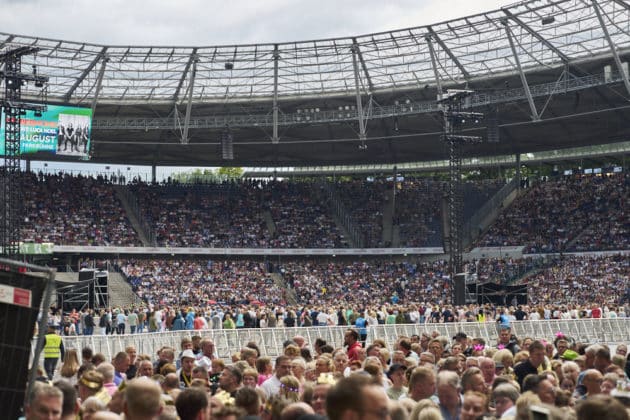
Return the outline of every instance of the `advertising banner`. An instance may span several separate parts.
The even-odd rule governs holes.
[[[35,116],[35,111],[27,111],[21,118],[20,152],[24,154],[42,152],[47,152],[59,155],[74,157],[81,159],[88,159],[90,147],[91,135],[92,112],[91,108],[81,108],[68,106],[48,105],[46,110],[41,112],[41,116]],[[5,120],[4,113],[2,113],[0,127],[0,155],[5,155]]]

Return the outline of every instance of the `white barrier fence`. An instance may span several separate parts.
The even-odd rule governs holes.
[[[262,354],[274,358],[281,354],[284,341],[299,334],[305,337],[311,348],[317,338],[321,338],[335,348],[342,346],[344,334],[348,327],[307,327],[221,330],[190,330],[171,332],[115,335],[63,336],[64,348],[76,348],[91,347],[95,353],[103,353],[108,360],[129,345],[135,346],[139,354],[148,354],[155,358],[157,350],[167,345],[179,351],[181,338],[196,335],[213,338],[217,353],[222,359],[229,360],[232,353],[237,352],[249,342],[253,340],[259,347]],[[520,338],[529,337],[552,341],[558,332],[584,343],[598,343],[615,344],[625,342],[630,344],[630,318],[605,319],[551,320],[511,322],[513,333]],[[464,332],[470,337],[482,337],[490,346],[497,343],[497,325],[493,323],[462,322],[464,323],[380,325],[368,328],[367,343],[377,338],[384,339],[390,348],[400,335],[408,336],[436,331],[441,335],[451,338],[458,332]]]

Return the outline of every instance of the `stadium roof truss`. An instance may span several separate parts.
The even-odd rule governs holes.
[[[542,117],[553,94],[593,88],[602,101],[616,107],[600,90],[610,84],[625,87],[614,92],[616,96],[630,97],[630,83],[622,68],[622,59],[630,50],[630,6],[625,0],[530,0],[489,12],[430,25],[351,37],[270,44],[181,47],[97,45],[0,33],[0,49],[27,45],[41,48],[37,55],[24,57],[23,66],[36,65],[39,73],[49,77],[45,101],[91,107],[97,111],[94,128],[105,133],[125,129],[124,141],[109,141],[110,135],[94,136],[104,159],[106,149],[117,143],[144,141],[151,145],[167,142],[217,144],[215,134],[208,135],[207,130],[228,127],[246,129],[234,142],[242,144],[323,141],[385,140],[398,130],[398,118],[437,112],[436,95],[421,94],[423,90],[437,93],[446,87],[470,87],[478,92],[472,99],[474,106],[485,106],[521,101],[527,104],[525,114],[533,122]],[[613,75],[604,81],[600,67],[589,66],[589,62],[612,59]],[[169,130],[169,135],[140,136],[128,133],[134,130]],[[37,101],[39,91],[32,86],[24,86],[22,95]],[[367,121],[396,118],[396,129],[389,122],[367,127]],[[297,162],[300,158],[287,155],[276,159]],[[429,124],[425,133],[434,133],[438,126]],[[413,135],[423,131],[414,126]],[[166,162],[181,162],[181,157]],[[492,82],[500,79],[500,88]],[[396,159],[395,153],[386,158]]]

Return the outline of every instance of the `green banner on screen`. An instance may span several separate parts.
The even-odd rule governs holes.
[[[34,111],[27,111],[21,118],[20,150],[22,154],[45,152],[82,159],[88,159],[90,147],[91,137],[92,109],[88,108],[82,108],[66,106],[48,105],[46,111],[42,111],[41,117],[35,115]],[[5,155],[5,117],[3,112],[0,127],[0,155]]]

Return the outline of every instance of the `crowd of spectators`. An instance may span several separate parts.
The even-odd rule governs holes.
[[[590,302],[599,306],[608,306],[612,307],[627,299],[630,303],[630,263],[626,255],[615,255],[598,257],[567,256],[556,260],[548,267],[526,280],[528,287],[528,299],[531,304],[575,305]]]
[[[308,260],[281,263],[281,271],[285,279],[295,292],[298,302],[302,304],[324,304],[328,305],[347,304],[362,306],[380,304],[391,302],[445,302],[450,293],[450,282],[447,275],[447,263],[442,260],[430,263],[377,261],[335,261]]]
[[[609,176],[565,176],[534,185],[502,212],[490,228],[478,242],[478,246],[512,246],[525,245],[525,253],[545,253],[575,250],[611,250],[628,249],[628,238],[629,220],[627,212],[630,189],[630,177],[624,173]]]
[[[311,344],[301,335],[287,334],[281,354],[273,360],[262,353],[258,342],[234,343],[224,355],[218,352],[211,331],[202,331],[181,340],[177,347],[163,346],[153,355],[138,353],[134,344],[116,350],[111,360],[87,347],[73,351],[67,351],[61,366],[52,372],[54,386],[42,374],[25,404],[26,420],[35,420],[45,410],[49,418],[118,419],[152,418],[169,419],[260,419],[264,420],[370,418],[411,420],[428,419],[531,419],[535,413],[545,413],[547,419],[596,419],[629,420],[629,359],[627,342],[612,347],[597,343],[583,343],[560,331],[553,336],[536,335],[529,337],[516,336],[509,325],[502,324],[490,341],[461,332],[452,337],[441,336],[438,332],[398,336],[389,341],[377,338],[367,342],[358,325],[346,324],[342,345],[318,338]]]
[[[145,216],[156,231],[158,246],[189,247],[313,248],[346,246],[343,236],[335,224],[327,206],[318,193],[317,184],[309,182],[257,181],[230,181],[216,184],[188,185],[137,185],[133,187]]]
[[[335,221],[325,194],[321,190],[321,184],[311,181],[273,181],[241,180],[211,184],[183,185],[172,183],[153,185],[138,181],[127,186],[137,197],[141,213],[155,232],[158,246],[183,247],[318,248],[342,248],[350,245]],[[503,211],[489,229],[476,244],[480,246],[525,246],[524,253],[538,253],[627,249],[630,243],[627,211],[630,179],[625,173],[611,176],[567,176],[535,184]],[[127,216],[110,179],[57,174],[25,173],[21,179],[21,188],[24,193],[24,220],[22,236],[26,242],[50,242],[67,245],[141,246],[141,242]],[[396,183],[385,180],[344,180],[335,183],[335,189],[365,239],[363,247],[392,246],[390,238],[383,238],[383,212],[388,205],[393,209],[392,228],[399,228],[399,246],[440,246],[442,239],[441,225],[442,201],[445,191],[445,182],[408,177]],[[466,182],[465,209],[468,215],[485,202],[503,183],[496,180]]]
[[[154,230],[158,246],[183,247],[267,247],[270,239],[261,208],[263,197],[261,191],[253,184],[241,185],[230,183],[208,184],[187,186],[183,185],[156,185],[138,184],[132,187],[132,191],[136,194],[144,216]]]
[[[325,199],[320,187],[317,183],[309,182],[274,182],[268,184],[265,194],[265,205],[269,208],[276,230],[270,243],[272,248],[343,248],[348,246],[340,230],[334,221],[330,213],[330,207]]]
[[[23,201],[22,207],[24,220],[22,227],[21,236],[23,241],[36,243],[49,242],[60,245],[109,246],[140,246],[141,242],[125,213],[122,205],[109,181],[101,177],[96,178],[61,174],[49,174],[26,172],[21,175],[20,184]]]
[[[414,323],[493,320],[500,311],[496,305],[503,305],[511,319],[522,320],[516,313],[519,300],[516,296],[508,296],[492,305],[470,305],[451,307],[452,284],[447,274],[446,261],[423,262],[366,260],[362,261],[329,259],[325,260],[302,259],[282,261],[276,266],[268,262],[248,260],[213,260],[163,259],[159,260],[125,260],[118,263],[134,290],[144,302],[143,308],[165,308],[166,313],[182,311],[182,319],[192,309],[206,318],[207,323],[219,313],[221,318],[214,325],[222,328],[226,313],[234,319],[236,328],[244,326],[237,320],[245,311],[251,315],[252,327],[339,325],[340,320],[349,320],[361,313],[368,314],[374,323]],[[598,307],[602,317],[624,317],[630,314],[630,287],[626,284],[630,275],[630,266],[625,256],[582,257],[570,256],[549,261],[528,259],[520,260],[485,259],[472,262],[479,281],[512,282],[504,276],[523,270],[529,274],[518,280],[527,290],[527,304],[520,307],[527,319],[560,319],[592,317],[593,306]]]
[[[408,247],[441,246],[442,242],[441,216],[443,199],[446,192],[446,182],[411,178],[397,184],[396,189],[394,225],[399,226],[400,244]]]
[[[269,304],[285,304],[285,291],[274,283],[267,263],[254,261],[220,260],[185,260],[160,259],[162,260],[126,260],[119,263],[121,271],[125,274],[135,293],[149,305],[189,305],[200,307],[217,303],[228,305],[234,305],[259,301]]]
[[[383,206],[390,200],[391,192],[391,183],[384,180],[375,180],[371,181],[363,180],[346,180],[335,183],[335,187],[337,194],[346,208],[350,213],[356,227],[363,233],[364,239],[364,247],[369,248],[374,248],[390,246],[391,244],[383,240]]]

